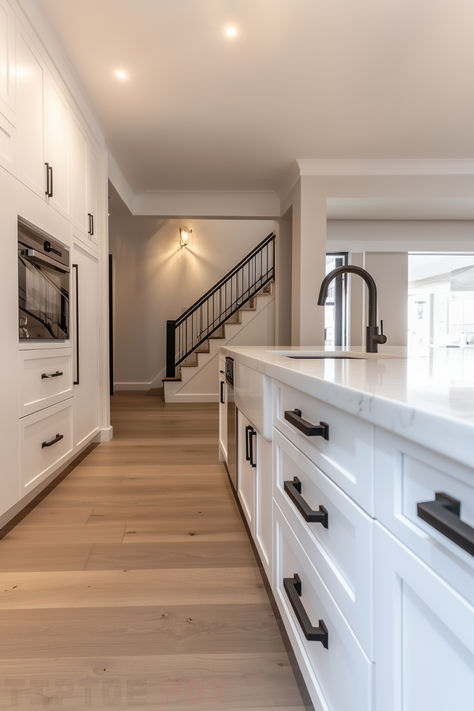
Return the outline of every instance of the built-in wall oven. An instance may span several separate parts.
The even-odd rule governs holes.
[[[62,244],[43,231],[22,218],[18,218],[18,263],[19,307],[19,340],[57,340],[69,338],[70,267],[69,262],[69,250]]]
[[[237,490],[237,414],[234,396],[234,359],[228,355],[225,360],[225,378],[227,386],[227,467],[230,479],[235,490]]]

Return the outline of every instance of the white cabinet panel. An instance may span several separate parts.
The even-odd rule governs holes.
[[[257,435],[255,430],[244,414],[239,411],[238,416],[238,496],[251,533],[253,537],[255,533],[255,516],[256,482],[257,444]]]
[[[22,493],[24,495],[34,488],[58,467],[71,454],[73,446],[72,437],[72,401],[68,400],[63,403],[56,405],[24,418],[20,420],[21,442],[21,471]]]
[[[15,19],[11,8],[6,0],[0,0],[0,112],[14,124],[15,119]]]
[[[274,457],[274,497],[312,563],[317,570],[351,626],[369,658],[373,659],[373,625],[372,620],[373,598],[373,521],[337,486],[303,454],[275,429],[273,437]],[[327,520],[307,522],[300,508],[306,511],[305,506],[313,512],[327,514]],[[300,492],[292,486],[294,477],[299,481]],[[285,490],[285,482],[289,483]]]
[[[445,711],[451,709],[458,711],[472,711],[474,694],[474,608],[412,553],[376,523],[375,540],[375,566],[377,573],[375,584],[376,711],[419,711],[424,708],[433,711]]]
[[[45,123],[45,160],[51,168],[50,196],[48,200],[57,210],[68,217],[70,214],[69,165],[70,141],[70,110],[66,100],[58,87],[50,76],[46,82]]]
[[[76,119],[72,118],[70,125],[70,136],[69,140],[70,144],[69,169],[70,197],[70,215],[72,223],[79,231],[78,235],[86,237],[88,228],[87,210],[87,139],[81,127]]]
[[[257,445],[256,490],[255,515],[255,541],[260,557],[260,558],[270,584],[272,579],[272,540],[273,530],[272,519],[273,515],[272,494],[272,444],[264,439],[258,432],[256,437]]]
[[[44,163],[44,95],[45,71],[31,39],[22,30],[17,33],[16,44],[17,68],[16,89],[17,101],[15,145],[15,168],[16,176],[26,185],[43,198],[45,197],[46,183],[46,169]]]
[[[275,558],[274,585],[276,600],[301,670],[315,707],[319,711],[372,711],[372,665],[359,645],[353,633],[294,534],[278,506],[274,503],[275,533]],[[321,641],[307,640],[284,583],[285,579],[294,579],[295,573],[300,577],[301,589],[297,601],[309,618],[309,623],[314,627],[320,627],[322,621],[327,629],[327,649]]]
[[[89,142],[87,148],[87,209],[88,225],[87,227],[89,240],[95,244],[99,243],[100,223],[98,212],[99,200],[99,161],[97,153],[93,145]]]
[[[74,443],[77,448],[97,430],[99,418],[99,319],[100,315],[99,296],[99,267],[97,258],[75,243],[72,250],[73,279],[72,305],[74,374]],[[76,290],[78,295],[76,300]]]
[[[225,461],[227,461],[227,385],[224,378],[224,375],[220,374],[219,379],[219,438],[220,458]]]
[[[465,597],[474,603],[474,557],[442,532],[420,517],[417,504],[435,501],[436,494],[442,493],[447,494],[460,502],[460,520],[470,527],[474,527],[474,470],[378,428],[375,437],[375,507],[377,519],[397,537]]]
[[[20,351],[21,367],[21,400],[20,404],[22,416],[30,414],[72,396],[72,355],[70,349],[52,349],[48,352],[43,350],[39,351],[32,350]]]

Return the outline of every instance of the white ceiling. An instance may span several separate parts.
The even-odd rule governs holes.
[[[36,0],[56,32],[103,125],[109,147],[135,193],[160,190],[276,190],[294,158],[465,158],[474,157],[474,40],[474,2],[464,0]],[[238,37],[229,41],[222,32],[229,22],[238,27]],[[119,83],[112,72],[120,66],[130,74],[128,82]]]

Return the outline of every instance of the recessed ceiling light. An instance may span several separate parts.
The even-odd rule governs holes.
[[[227,26],[225,29],[225,35],[230,38],[232,38],[236,37],[237,33],[237,30],[235,26]]]
[[[118,79],[123,80],[129,79],[128,78],[128,74],[123,70],[118,69],[116,70],[115,71],[115,75]]]

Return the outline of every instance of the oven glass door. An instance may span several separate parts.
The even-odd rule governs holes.
[[[19,340],[32,339],[68,339],[69,335],[69,268],[62,269],[46,262],[39,257],[32,257],[25,255],[25,249],[19,249],[18,259],[19,277]]]

